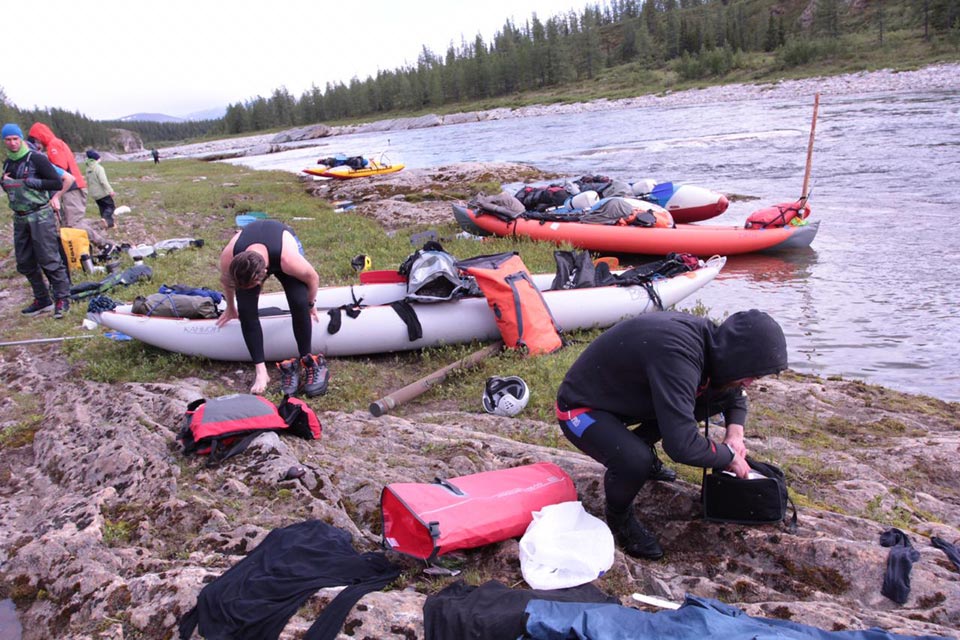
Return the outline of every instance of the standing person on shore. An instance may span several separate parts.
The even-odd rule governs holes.
[[[155,164],[158,164],[160,160],[160,156],[158,150],[154,148],[154,149],[151,150],[151,155]]]
[[[660,312],[624,320],[600,335],[585,349],[569,369],[558,391],[556,413],[562,432],[573,445],[606,467],[604,478],[606,520],[618,545],[630,556],[657,560],[664,554],[656,537],[636,520],[633,501],[647,480],[654,478],[659,465],[652,446],[662,438],[664,452],[675,462],[705,468],[725,469],[745,478],[749,472],[744,434],[747,405],[746,387],[757,377],[778,373],[787,367],[786,341],[780,325],[767,314],[756,309],[733,314],[718,326],[708,319],[678,312]],[[701,435],[697,421],[722,412],[727,428],[721,446]]]
[[[59,208],[65,184],[73,183],[72,177],[65,173],[62,180],[53,164],[42,154],[31,151],[23,139],[23,132],[17,124],[9,123],[2,126],[2,136],[7,158],[3,164],[2,185],[14,214],[14,243],[17,271],[26,277],[32,288],[34,301],[20,312],[27,317],[54,310],[54,318],[62,318],[69,310],[70,283],[66,266],[61,258],[59,231],[55,208]]]
[[[75,181],[74,186],[63,195],[60,215],[61,226],[82,229],[87,232],[90,242],[97,246],[103,251],[109,251],[112,245],[108,238],[96,230],[85,219],[87,196],[87,184],[70,147],[62,140],[56,137],[52,131],[46,124],[38,122],[32,125],[29,131],[29,138],[36,142],[49,159],[51,163],[71,174]]]
[[[94,199],[99,209],[101,217],[104,221],[107,229],[115,226],[114,216],[115,204],[114,199],[115,193],[108,180],[105,169],[100,163],[100,154],[96,151],[92,149],[86,151],[85,173],[88,186],[89,195]]]
[[[253,395],[263,393],[269,381],[264,354],[263,335],[258,312],[258,302],[263,282],[273,274],[283,287],[289,307],[299,358],[292,358],[276,364],[281,373],[281,392],[292,396],[299,392],[302,380],[304,392],[311,397],[325,393],[329,377],[323,356],[311,354],[312,324],[319,321],[315,307],[320,278],[311,264],[305,259],[301,243],[289,226],[277,220],[258,220],[247,225],[232,238],[221,253],[220,262],[221,281],[227,303],[226,310],[217,321],[218,328],[239,317],[245,343],[255,367],[255,379],[250,391]]]

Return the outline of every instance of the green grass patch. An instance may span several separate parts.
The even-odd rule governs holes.
[[[39,396],[23,393],[11,394],[10,399],[17,408],[18,421],[13,424],[0,429],[0,450],[7,449],[13,449],[33,443],[34,438],[43,423],[43,416],[40,405],[40,400]]]

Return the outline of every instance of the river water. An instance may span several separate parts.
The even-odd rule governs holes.
[[[752,306],[769,312],[785,327],[792,369],[826,376],[837,375],[960,402],[960,232],[954,219],[960,212],[960,93],[944,91],[821,97],[811,172],[812,219],[822,221],[812,248],[790,254],[732,257],[718,279],[680,306],[687,309],[699,299],[716,318]],[[255,168],[297,171],[337,152],[376,157],[385,150],[390,160],[419,168],[463,162],[521,162],[572,176],[595,172],[630,181],[645,178],[683,181],[755,200],[733,202],[725,214],[703,224],[741,224],[755,208],[797,198],[801,194],[813,108],[813,95],[808,100],[768,99],[696,105],[649,107],[525,118],[326,138],[317,146],[235,161]]]

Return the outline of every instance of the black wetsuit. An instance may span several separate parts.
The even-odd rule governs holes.
[[[719,327],[710,320],[679,312],[659,312],[622,321],[594,340],[571,366],[558,390],[557,411],[559,424],[568,440],[607,468],[604,481],[608,507],[616,511],[627,510],[655,466],[652,445],[662,439],[664,452],[675,462],[702,467],[725,468],[732,462],[732,452],[703,437],[697,421],[722,411],[726,424],[744,424],[747,411],[747,397],[742,387],[719,389],[728,382],[780,372],[788,365],[783,333],[769,315],[753,310],[732,315]],[[640,425],[630,431],[627,425]]]
[[[310,353],[312,334],[312,326],[307,284],[298,279],[283,272],[281,266],[282,235],[286,231],[296,236],[290,227],[278,221],[272,220],[258,220],[244,227],[235,243],[233,251],[234,256],[248,249],[253,244],[263,244],[267,249],[269,258],[267,267],[269,275],[274,275],[282,285],[286,296],[291,314],[294,335],[301,358]],[[258,312],[258,301],[262,286],[259,285],[251,289],[236,289],[237,308],[243,336],[253,362],[257,364],[264,362],[263,335]]]

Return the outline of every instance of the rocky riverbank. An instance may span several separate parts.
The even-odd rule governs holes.
[[[425,403],[400,415],[375,418],[364,412],[322,411],[323,437],[318,442],[265,436],[240,456],[215,469],[182,455],[175,437],[187,404],[196,398],[244,389],[244,376],[223,375],[210,382],[177,375],[163,381],[106,385],[83,379],[58,346],[34,345],[0,349],[0,377],[7,389],[0,410],[0,595],[15,601],[24,639],[172,639],[179,620],[194,604],[201,587],[244,558],[271,530],[308,519],[321,519],[350,533],[358,550],[377,550],[380,538],[379,493],[388,483],[450,477],[542,461],[553,461],[569,473],[588,512],[603,512],[601,467],[564,444],[554,423],[449,410]],[[929,541],[934,537],[960,544],[960,406],[849,381],[786,374],[752,388],[747,444],[757,456],[785,467],[799,508],[799,529],[794,535],[781,526],[752,527],[707,523],[699,516],[699,470],[680,467],[681,481],[645,487],[638,502],[638,514],[657,532],[668,555],[659,562],[640,562],[617,553],[613,568],[595,584],[628,606],[635,591],[679,602],[686,593],[718,598],[760,616],[786,619],[831,630],[877,627],[904,634],[955,636],[960,623],[960,570]],[[338,184],[323,197],[352,197],[363,203],[357,212],[376,217],[389,228],[398,221],[380,217],[392,201],[407,225],[430,220],[399,196],[412,191],[422,196],[463,185],[523,179],[527,167],[515,165],[458,165],[432,170],[404,172],[361,184]],[[392,556],[405,572],[389,589],[366,595],[350,613],[340,638],[423,639],[423,602],[455,578],[426,575],[422,564]],[[515,539],[446,557],[471,583],[492,580],[524,589]],[[902,606],[880,595],[889,551],[878,543],[881,532],[895,526],[907,532],[920,555],[912,569],[912,591]],[[336,593],[323,589],[296,613],[281,638],[299,638]],[[1,290],[21,292],[23,278],[8,268]],[[0,312],[12,316],[21,299],[2,294]],[[306,471],[301,478],[282,479],[294,465]],[[447,216],[449,204],[437,200]]]
[[[179,619],[192,607],[201,588],[242,559],[275,528],[317,518],[351,533],[357,550],[377,550],[380,538],[379,493],[387,483],[449,477],[543,461],[555,462],[571,475],[587,511],[603,513],[602,468],[565,444],[554,423],[447,410],[438,403],[375,419],[366,412],[322,411],[323,437],[315,442],[265,436],[243,454],[214,469],[182,455],[175,436],[188,401],[243,388],[244,376],[219,375],[213,382],[175,375],[161,381],[104,385],[82,378],[58,345],[28,345],[0,349],[0,377],[6,388],[0,409],[0,595],[15,601],[24,639],[175,639]],[[651,484],[642,491],[637,512],[657,533],[668,555],[658,562],[638,562],[617,552],[613,568],[595,584],[630,607],[636,591],[679,602],[685,593],[718,598],[756,614],[840,631],[877,627],[902,634],[956,637],[960,621],[960,569],[929,541],[935,536],[960,545],[960,406],[852,381],[785,374],[752,387],[747,443],[759,458],[776,461],[786,469],[800,513],[795,535],[781,526],[752,527],[707,523],[699,516],[699,470],[680,468],[680,482]],[[388,228],[433,222],[428,204],[436,193],[442,216],[450,216],[445,197],[463,185],[541,178],[521,166],[477,164],[405,172],[362,184],[319,186],[325,199],[351,198],[361,203],[358,213],[375,217]],[[423,639],[423,604],[454,578],[425,575],[422,564],[391,556],[405,571],[388,589],[366,595],[350,612],[339,639]],[[524,589],[515,539],[446,557],[472,583],[491,579]],[[892,526],[906,531],[920,556],[911,571],[912,590],[902,606],[880,595],[889,550],[879,545],[880,534]],[[0,262],[0,313],[15,317],[25,287],[8,254]],[[323,589],[295,614],[280,637],[299,639],[336,593]],[[131,241],[149,241],[151,231],[130,221],[122,226]],[[302,478],[284,479],[293,465],[305,469]],[[412,192],[426,199],[415,206],[406,197]]]
[[[960,91],[960,63],[934,65],[911,71],[882,70],[833,76],[786,80],[770,83],[717,85],[708,88],[646,95],[616,100],[604,99],[581,103],[538,105],[438,115],[432,114],[409,118],[388,119],[363,124],[333,127],[320,124],[294,129],[275,134],[264,134],[160,148],[162,158],[198,158],[211,160],[268,154],[313,144],[315,139],[348,134],[415,129],[483,121],[644,107],[770,99],[810,100],[815,92],[820,92],[824,97],[868,94],[882,92],[906,92],[940,90]],[[119,156],[124,160],[144,161],[149,159],[149,150]]]
[[[187,402],[207,394],[199,379],[106,386],[74,378],[55,347],[5,349],[0,355],[0,374],[8,391],[0,407],[5,443],[0,460],[0,573],[3,595],[16,601],[25,639],[174,638],[178,619],[191,608],[201,587],[237,562],[275,528],[316,517],[350,532],[359,550],[376,549],[380,530],[378,499],[383,485],[399,481],[426,481],[541,461],[555,462],[571,475],[588,511],[602,514],[601,467],[566,447],[555,448],[557,425],[481,414],[429,410],[400,417],[326,411],[320,414],[325,433],[319,442],[265,436],[242,455],[214,469],[181,455],[174,437]],[[960,445],[960,407],[852,382],[786,375],[757,385],[747,445],[761,458],[779,460],[787,469],[800,506],[799,531],[792,535],[779,526],[751,527],[705,523],[700,517],[696,473],[672,484],[654,483],[642,492],[638,512],[658,533],[668,556],[660,562],[640,562],[617,553],[615,565],[596,585],[630,605],[630,594],[640,592],[679,602],[687,592],[735,603],[751,614],[792,620],[830,630],[878,627],[905,634],[954,635],[960,623],[960,572],[928,539],[933,536],[960,543],[960,490],[957,455]],[[389,590],[367,594],[351,612],[340,638],[423,639],[422,608],[427,596],[453,580],[422,574],[423,565],[397,558],[405,573]],[[880,533],[893,524],[909,532],[920,555],[912,570],[912,592],[903,606],[880,595],[888,550],[879,544]],[[448,557],[471,580],[495,579],[522,589],[517,542],[512,540]],[[334,595],[323,590],[295,615],[281,637],[298,638]],[[281,479],[292,465],[307,472],[300,479]]]

